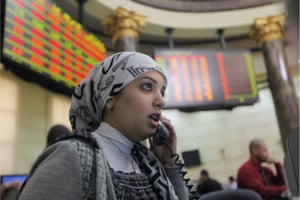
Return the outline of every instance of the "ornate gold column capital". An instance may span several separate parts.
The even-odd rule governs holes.
[[[261,45],[266,42],[273,39],[282,39],[283,37],[284,28],[285,20],[285,16],[286,15],[282,14],[280,15],[267,17],[261,18],[256,18],[253,25],[252,26],[250,32],[250,36],[255,40]]]
[[[102,25],[104,29],[104,32],[112,37],[112,41],[114,42],[121,37],[125,36],[129,36],[133,37],[137,39],[139,36],[139,31],[141,28],[146,26],[146,17],[138,14],[132,11],[129,11],[122,7],[117,7],[117,8],[110,16],[103,20]]]

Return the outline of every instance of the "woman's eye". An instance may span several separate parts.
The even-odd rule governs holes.
[[[152,84],[150,83],[144,83],[143,85],[142,83],[142,87],[141,85],[142,89],[143,89],[147,91],[151,91],[152,89]]]

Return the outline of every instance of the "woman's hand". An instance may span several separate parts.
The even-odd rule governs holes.
[[[177,149],[177,140],[175,131],[174,127],[171,123],[171,121],[163,116],[162,116],[160,120],[165,125],[168,130],[169,134],[169,137],[167,141],[166,142],[168,145],[165,144],[158,146],[153,143],[153,139],[151,138],[149,139],[150,143],[150,148],[156,157],[160,160],[162,164],[166,164],[170,166],[176,165],[175,164],[175,157],[171,157],[171,155],[176,153]],[[167,147],[169,146],[170,147],[172,151],[172,152],[169,151],[171,150]]]

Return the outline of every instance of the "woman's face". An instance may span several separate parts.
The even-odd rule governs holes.
[[[113,98],[111,101],[113,107],[109,110],[107,114],[108,116],[106,121],[123,134],[129,139],[134,142],[140,141],[148,137],[153,135],[158,125],[158,121],[160,118],[162,109],[166,103],[163,98],[166,87],[166,83],[164,78],[159,72],[155,71],[151,71],[144,74],[140,77],[129,84],[122,90],[120,94]]]

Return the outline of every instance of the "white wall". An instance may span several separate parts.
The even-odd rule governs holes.
[[[10,72],[5,70],[1,64],[0,69],[0,141],[0,174],[15,173],[27,173],[35,159],[45,146],[46,144],[46,136],[48,131],[51,126],[57,123],[63,124],[70,128],[68,120],[69,98],[65,96],[53,93],[46,90],[34,83],[27,82],[19,78]]]
[[[283,157],[283,150],[281,146],[281,140],[274,110],[272,98],[269,90],[265,89],[259,92],[259,101],[255,104],[251,106],[238,107],[230,111],[225,110],[215,111],[201,111],[194,113],[185,113],[177,111],[167,111],[165,113],[175,125],[177,131],[179,144],[178,151],[179,152],[199,149],[202,165],[197,167],[187,168],[189,173],[186,176],[192,179],[197,179],[201,169],[206,169],[210,172],[211,176],[216,178],[223,182],[227,182],[227,178],[231,175],[236,176],[237,169],[241,164],[249,158],[248,147],[249,141],[254,138],[260,138],[265,139],[268,145],[270,153],[277,159],[282,161]]]

